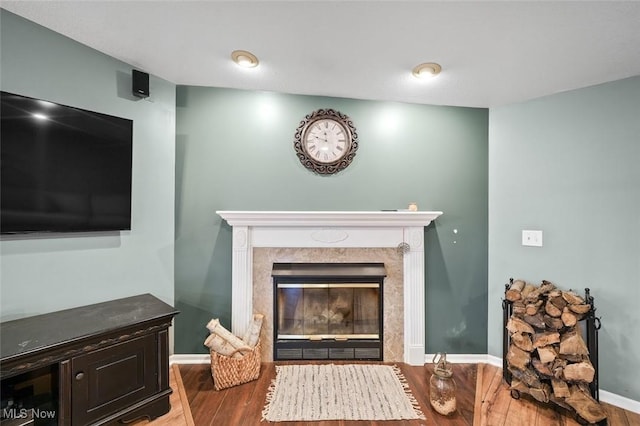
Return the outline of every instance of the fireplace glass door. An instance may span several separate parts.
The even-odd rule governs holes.
[[[274,280],[274,360],[321,359],[339,359],[382,360],[383,348],[383,282],[386,275],[383,263],[274,263],[272,273]]]
[[[378,283],[325,283],[311,284],[281,283],[277,285],[278,323],[278,339],[378,339],[380,334],[379,326],[380,304],[380,287]]]

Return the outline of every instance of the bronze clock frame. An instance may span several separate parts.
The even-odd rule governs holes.
[[[349,166],[355,157],[358,146],[358,136],[354,125],[350,118],[346,115],[333,109],[319,109],[305,116],[296,130],[294,141],[294,147],[296,154],[300,161],[305,167],[314,172],[321,175],[329,175],[334,174],[344,169]],[[337,122],[346,132],[346,148],[344,154],[339,158],[331,162],[321,162],[311,156],[306,148],[306,133],[317,120],[329,120]]]

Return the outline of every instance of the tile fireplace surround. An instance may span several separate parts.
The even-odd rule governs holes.
[[[272,331],[272,283],[270,274],[272,262],[325,262],[330,261],[351,262],[356,261],[385,262],[388,276],[385,282],[385,341],[384,360],[392,362],[403,361],[412,365],[423,365],[425,360],[425,293],[424,228],[443,213],[438,211],[416,212],[403,211],[397,212],[381,211],[367,212],[349,211],[345,212],[275,211],[217,211],[219,215],[232,227],[232,332],[237,335],[243,335],[256,305],[261,305],[260,312],[265,314],[265,328]],[[270,335],[263,344],[263,359],[272,360],[272,343]],[[387,316],[402,329],[390,331],[386,327]],[[393,302],[393,295],[387,303],[387,292],[402,295],[397,304]],[[403,335],[398,348],[394,348],[393,335]],[[397,254],[403,246],[404,255]],[[398,266],[394,267],[394,255]]]

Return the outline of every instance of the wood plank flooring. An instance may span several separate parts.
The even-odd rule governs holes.
[[[139,426],[145,425],[162,426],[196,426],[190,411],[187,396],[178,365],[174,364],[169,369],[169,384],[173,392],[170,396],[170,401],[171,409],[169,413],[152,421],[144,419],[132,423],[132,425]]]
[[[254,426],[260,424],[267,389],[275,375],[275,363],[264,363],[257,381],[218,392],[214,391],[210,372],[207,368],[207,377],[203,377],[201,365],[181,365],[180,369],[196,426]],[[266,425],[283,425],[294,426],[298,425],[323,426],[387,425],[392,426],[404,425],[408,426],[445,425],[471,426],[473,413],[473,392],[470,400],[466,400],[466,406],[457,413],[446,423],[420,420],[390,421],[328,421],[306,422],[262,422]],[[418,401],[425,415],[430,419],[434,418],[428,401],[428,377],[432,374],[423,369],[418,369],[402,364],[398,364],[410,385],[413,395]],[[475,368],[467,368],[465,372],[461,372],[460,381],[467,381],[475,386]],[[465,402],[459,401],[461,409]],[[192,382],[194,387],[190,389]],[[467,372],[471,374],[469,378]],[[424,374],[428,374],[425,379]]]
[[[267,389],[275,375],[275,363],[264,363],[258,380],[218,392],[214,390],[209,364],[179,365],[179,371],[195,426],[254,426],[258,425],[291,426],[303,425],[316,426],[351,426],[362,425],[385,426],[512,426],[575,426],[580,424],[567,415],[556,411],[550,407],[539,404],[524,397],[518,400],[511,398],[507,385],[502,382],[502,369],[486,364],[452,364],[457,385],[458,410],[452,417],[443,417],[432,410],[428,401],[428,381],[433,371],[433,365],[411,366],[402,363],[398,364],[405,377],[427,420],[377,421],[272,422],[261,422]],[[640,425],[640,415],[604,403],[609,416],[609,426],[629,426]],[[149,424],[156,426],[168,424],[179,426],[179,422],[159,423],[163,417]]]
[[[490,365],[478,364],[478,381],[476,389],[480,391],[481,397],[476,396],[479,401],[475,406],[476,412],[481,412],[473,426],[509,426],[513,425],[526,426],[579,426],[580,424],[564,411],[555,409],[550,405],[541,404],[536,401],[525,396],[518,400],[511,398],[509,389],[502,379],[502,369]],[[608,426],[640,426],[640,415],[609,404],[602,403],[608,415]]]

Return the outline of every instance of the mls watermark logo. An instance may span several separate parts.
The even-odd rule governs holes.
[[[2,418],[5,419],[56,419],[56,410],[44,410],[36,408],[26,409],[28,408],[3,408],[2,411]]]

